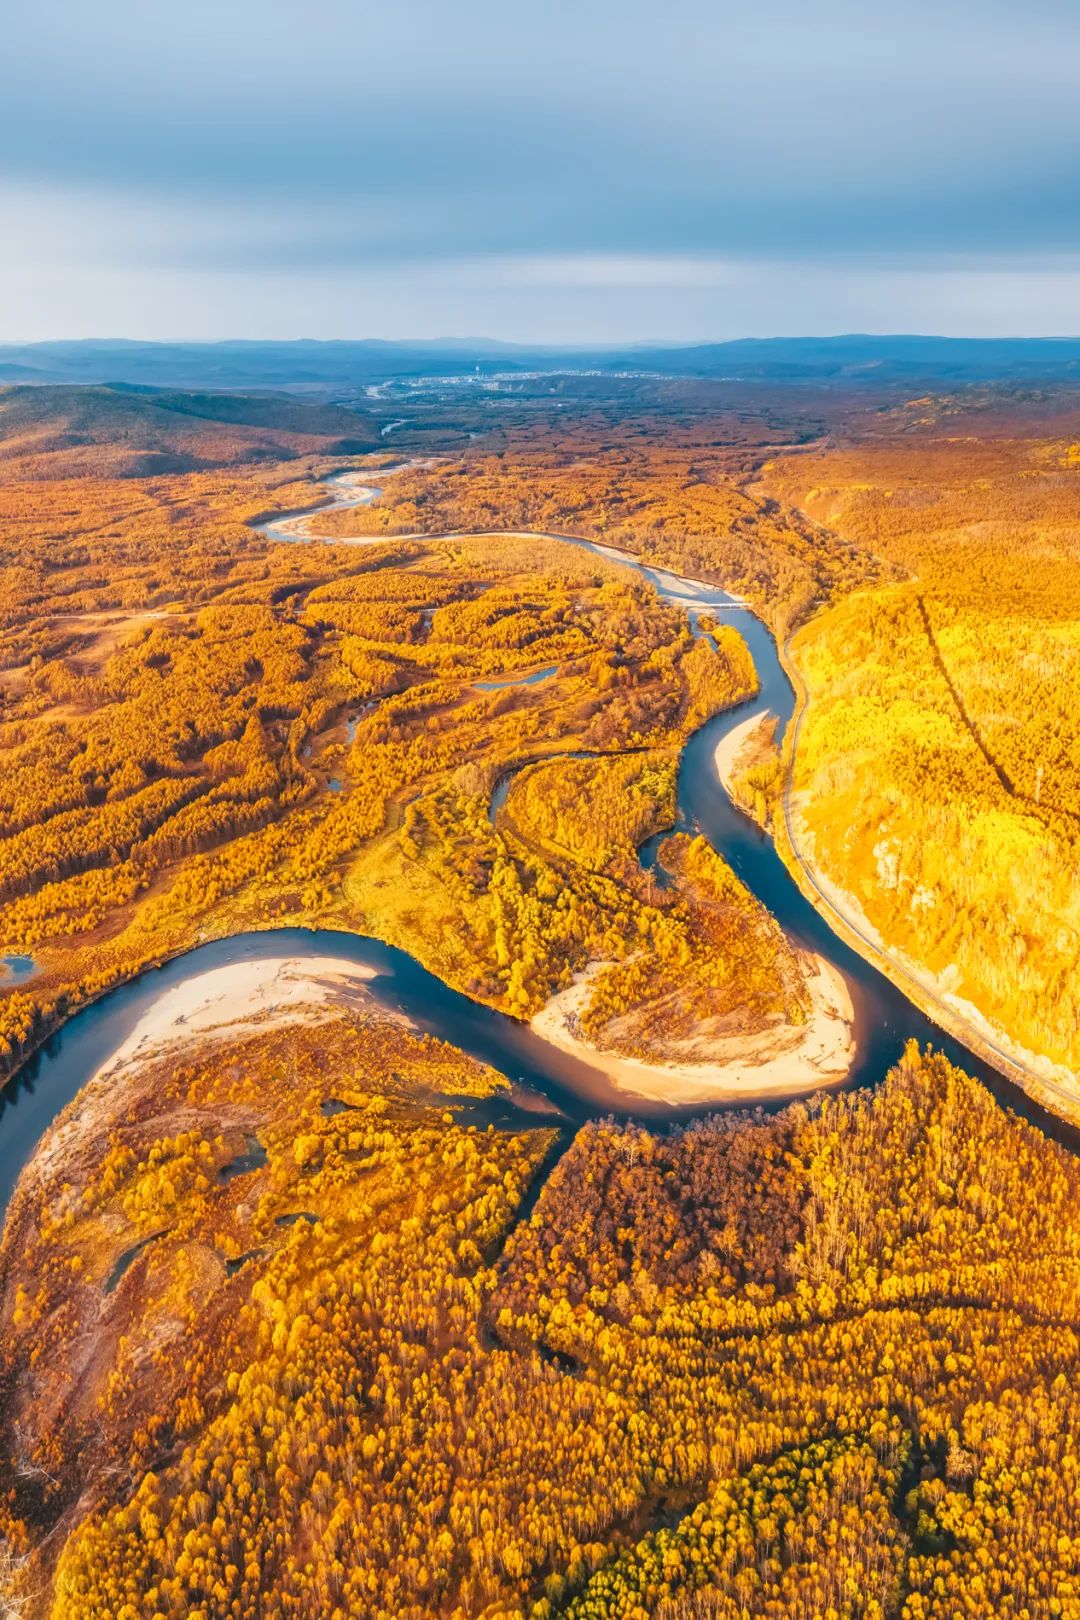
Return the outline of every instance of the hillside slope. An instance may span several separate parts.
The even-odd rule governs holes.
[[[80,476],[109,477],[146,477],[311,454],[353,453],[369,449],[379,442],[376,429],[367,417],[332,405],[311,406],[271,395],[250,396],[153,390],[114,385],[102,386],[11,387],[0,391],[0,469],[6,480]]]

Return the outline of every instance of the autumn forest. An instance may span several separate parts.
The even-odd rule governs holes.
[[[910,392],[901,379],[743,380],[565,372],[484,388],[460,379],[296,391],[20,385],[0,390],[0,1141],[12,1158],[0,1253],[0,1614],[48,1620],[930,1620],[1080,1617],[1080,519],[1080,397],[1067,380],[1032,389],[1004,380]]]

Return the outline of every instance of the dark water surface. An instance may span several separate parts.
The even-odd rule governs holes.
[[[491,680],[478,680],[473,683],[478,690],[497,690],[519,686],[533,685],[549,678],[556,673],[559,665],[551,664],[524,675],[514,676],[513,675]]]
[[[12,954],[0,956],[0,962],[10,976],[16,980],[23,980],[33,975],[35,971],[35,963],[32,956],[23,954]]]
[[[21,1169],[50,1122],[120,1046],[142,1016],[162,994],[194,976],[228,964],[281,958],[329,957],[370,968],[375,975],[368,988],[387,1011],[405,1013],[418,1030],[445,1039],[495,1067],[526,1089],[521,1103],[510,1095],[480,1100],[445,1098],[445,1105],[470,1122],[523,1127],[547,1123],[530,1093],[549,1098],[568,1122],[575,1123],[613,1111],[669,1116],[673,1111],[654,1103],[628,1109],[626,1100],[599,1071],[552,1046],[523,1025],[451,989],[402,950],[347,932],[282,928],[242,935],[202,945],[118,987],[70,1018],[18,1072],[0,1094],[0,1135],[5,1147],[0,1162],[0,1207],[5,1207]]]

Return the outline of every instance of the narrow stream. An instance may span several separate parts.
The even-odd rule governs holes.
[[[407,1014],[415,1027],[457,1045],[553,1103],[569,1126],[608,1112],[671,1122],[729,1107],[751,1107],[753,1098],[676,1109],[619,1092],[600,1071],[554,1047],[521,1024],[452,990],[406,953],[372,939],[333,930],[274,929],[205,944],[113,990],[69,1019],[0,1093],[0,1125],[5,1146],[0,1165],[0,1210],[5,1209],[19,1172],[52,1119],[114,1053],[148,1007],[163,993],[197,973],[231,962],[287,957],[337,957],[375,970],[370,987],[381,1006]],[[845,974],[855,1009],[856,1054],[848,1085],[877,1083],[910,1039],[933,1046],[986,1083],[997,1097],[1055,1137],[1077,1146],[1080,1133],[1038,1107],[985,1061],[932,1023],[895,985],[840,939],[794,883],[769,839],[726,795],[713,765],[716,745],[731,729],[753,715],[776,714],[783,730],[793,713],[794,695],[768,628],[746,607],[719,589],[642,565],[635,558],[598,543],[551,536],[639,570],[664,598],[697,615],[709,611],[738,628],[751,650],[761,686],[755,698],[712,719],[690,738],[681,757],[677,798],[677,827],[703,833],[798,944],[823,956]],[[502,1098],[470,1104],[470,1117],[501,1124],[542,1123],[543,1117]],[[345,474],[341,507],[375,498],[373,488]],[[259,527],[270,537],[294,540],[318,537],[280,529],[289,519],[277,518]],[[781,1107],[782,1098],[762,1106]]]

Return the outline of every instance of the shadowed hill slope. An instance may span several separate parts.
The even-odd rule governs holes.
[[[365,416],[334,406],[310,406],[270,395],[254,396],[163,391],[116,385],[108,386],[11,387],[0,391],[0,468],[6,480],[78,476],[135,477],[184,472],[309,454],[361,452],[378,443],[377,431]]]

